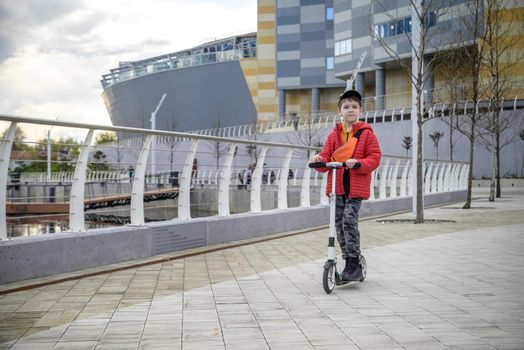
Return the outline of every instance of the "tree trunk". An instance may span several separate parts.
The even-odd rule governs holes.
[[[489,201],[491,202],[495,201],[495,197],[496,177],[497,157],[496,154],[497,154],[495,144],[496,135],[492,134],[492,143],[493,145],[491,154],[492,158],[492,171],[491,175],[490,186]]]
[[[418,135],[417,160],[417,194],[417,203],[416,218],[415,223],[419,224],[424,222],[424,192],[423,159],[423,125],[422,120],[423,116],[421,110],[419,106],[419,112],[417,116],[418,131]],[[420,98],[419,100],[419,105],[420,107]]]
[[[496,198],[500,198],[501,197],[501,193],[500,172],[500,132],[498,127],[497,127],[496,140],[496,148],[495,146],[496,154],[496,172],[495,177],[496,175]],[[499,125],[498,112],[497,114],[497,126]]]
[[[453,116],[451,113],[450,118],[450,125],[449,123],[450,128],[449,132],[450,156],[450,162],[453,163]]]
[[[468,179],[467,196],[465,204],[464,203],[463,209],[470,209],[471,207],[472,193],[472,187],[473,167],[474,145],[475,139],[474,134],[475,130],[474,132],[475,127],[474,118],[472,118],[471,126],[470,143],[469,161],[470,165],[468,173]]]
[[[524,152],[523,154],[521,164],[521,176],[524,176]]]

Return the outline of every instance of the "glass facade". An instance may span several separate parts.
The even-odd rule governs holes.
[[[411,33],[411,16],[407,16],[407,17],[384,23],[373,25],[374,30],[375,38],[384,38],[391,37],[399,35],[406,33]],[[437,18],[435,13],[432,12],[427,15],[425,19],[426,23],[428,23],[430,27],[436,26],[437,22]]]
[[[144,75],[172,69],[177,69],[206,64],[256,57],[256,33],[253,33],[244,35],[232,37],[207,43],[194,48],[139,61],[129,62],[121,62],[118,68],[112,69],[110,73],[102,76],[101,84],[105,89],[119,82]]]

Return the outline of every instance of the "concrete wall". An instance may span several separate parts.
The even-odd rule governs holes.
[[[127,226],[123,227],[98,229],[83,233],[65,233],[26,237],[0,242],[0,283],[6,283],[106,265],[199,247],[259,237],[276,233],[311,228],[328,224],[329,211],[327,205],[308,208],[295,208],[284,210],[271,210],[256,214],[246,213],[223,217],[218,216],[184,221],[167,221],[139,227]],[[411,206],[411,197],[404,197],[363,203],[361,210],[361,218],[408,210]],[[465,200],[465,191],[460,191],[426,195],[426,206]]]

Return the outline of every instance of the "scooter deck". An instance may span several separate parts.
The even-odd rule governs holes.
[[[352,283],[362,282],[359,280],[351,280],[349,281],[337,279],[335,283],[335,285],[340,286]]]
[[[364,281],[362,280],[342,280],[340,277],[339,273],[337,272],[335,276],[335,284],[336,286],[340,286],[345,285],[351,283],[359,283]]]

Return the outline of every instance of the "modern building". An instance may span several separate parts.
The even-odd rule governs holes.
[[[412,54],[411,33],[411,0],[386,1],[382,0],[277,0],[272,2],[275,8],[276,43],[275,50],[279,116],[297,113],[335,111],[337,98],[345,81],[349,79],[362,55],[366,54],[356,78],[354,87],[365,97],[367,110],[399,109],[411,105],[411,81],[405,68],[410,68]],[[467,87],[472,78],[466,70],[459,72],[449,66],[450,53],[471,49],[472,45],[479,45],[478,39],[483,30],[487,30],[486,4],[480,11],[480,18],[484,18],[484,26],[475,33],[471,25],[473,15],[471,6],[464,0],[456,0],[443,7],[443,2],[434,2],[432,6],[442,6],[426,9],[424,19],[427,30],[425,53],[425,74],[424,99],[429,106],[432,102],[450,103],[454,100],[466,101],[471,94]],[[518,29],[524,24],[524,7],[521,2],[501,2],[500,20],[504,39],[515,43],[502,59],[501,64],[511,63],[511,72],[506,83],[510,87],[504,92],[506,99],[524,95],[524,70],[523,51],[524,33]],[[508,62],[515,59],[519,62]]]
[[[366,110],[389,110],[411,106],[411,81],[402,65],[409,66],[411,57],[411,2],[407,0],[258,0],[258,32],[214,41],[186,50],[133,62],[123,62],[102,78],[103,98],[114,124],[148,128],[150,115],[164,92],[168,95],[158,114],[157,129],[191,130],[234,125],[269,122],[291,118],[304,118],[317,113],[334,113],[337,100],[363,53],[367,53],[355,80],[354,88],[364,94]],[[468,98],[468,82],[472,77],[467,72],[457,73],[448,66],[448,57],[443,58],[443,53],[470,48],[475,42],[473,34],[465,28],[472,15],[467,0],[455,0],[451,6],[429,9],[425,17],[426,26],[430,29],[425,53],[426,63],[425,101],[447,103]],[[524,35],[516,29],[523,25],[524,7],[516,2],[503,2],[502,21],[508,22],[513,14],[513,27],[506,31],[516,45],[511,51],[523,51]],[[521,54],[516,54],[520,59],[512,68],[510,88],[506,93],[509,99],[524,94],[524,64]],[[480,15],[485,16],[483,8]]]
[[[246,81],[246,76],[256,75],[256,71],[250,71],[249,64],[256,58],[256,33],[249,33],[206,43],[190,49],[132,62],[121,62],[118,68],[113,69],[102,77],[101,83],[104,90],[102,96],[112,121],[114,125],[147,128],[151,126],[151,114],[158,105],[165,92],[166,96],[156,115],[156,129],[185,131],[198,129],[255,123],[257,118],[255,104]]]

